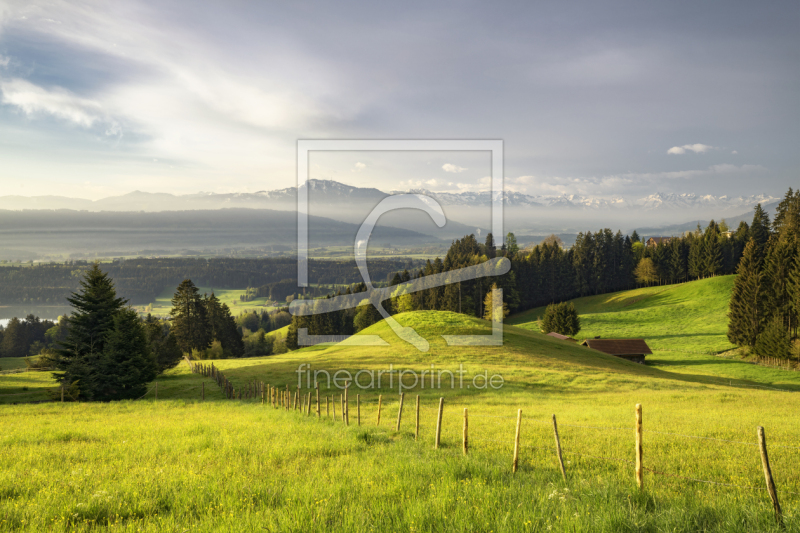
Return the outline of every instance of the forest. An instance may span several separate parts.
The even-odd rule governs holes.
[[[297,258],[216,258],[204,259],[188,258],[130,259],[103,264],[103,268],[115,282],[116,290],[133,305],[145,305],[153,301],[165,287],[176,286],[185,279],[192,279],[197,285],[220,288],[264,287],[261,295],[286,295],[296,292],[296,288],[288,290],[282,281],[297,279]],[[7,266],[0,268],[0,300],[4,305],[19,304],[63,304],[68,296],[78,288],[80,280],[92,263],[85,261],[71,261],[66,263],[40,264],[29,266]],[[313,260],[309,261],[309,281],[314,284],[348,284],[360,281],[361,277],[354,261]],[[396,271],[417,266],[419,261],[399,258],[369,260],[370,272],[375,280],[388,280]]]

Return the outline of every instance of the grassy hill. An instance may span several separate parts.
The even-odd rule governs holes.
[[[755,438],[756,425],[767,427],[773,470],[781,495],[788,531],[799,531],[800,473],[796,459],[797,419],[800,409],[792,393],[757,388],[769,383],[769,373],[752,380],[724,380],[698,373],[672,371],[665,365],[639,365],[547,337],[526,327],[506,326],[503,347],[446,347],[441,334],[490,334],[488,322],[454,313],[425,311],[395,316],[431,342],[430,351],[420,352],[399,340],[384,322],[361,333],[379,335],[388,346],[319,345],[272,357],[214,361],[241,391],[254,380],[308,394],[308,375],[320,372],[321,419],[260,404],[260,400],[224,400],[212,380],[190,373],[185,363],[158,378],[158,401],[152,390],[140,401],[106,404],[59,404],[0,406],[5,431],[0,438],[0,512],[9,530],[91,530],[96,527],[148,531],[195,530],[346,531],[778,531],[765,490]],[[640,402],[645,410],[645,491],[636,490],[633,472],[633,407]],[[332,415],[341,416],[341,393],[333,377],[347,371],[355,381],[349,392],[350,427]],[[557,414],[568,481],[562,479],[554,453],[552,415]],[[517,409],[523,411],[519,472],[510,473]],[[441,448],[432,449],[439,397],[444,397]],[[464,408],[469,416],[470,451],[466,458],[461,450]],[[502,387],[481,387],[481,376],[502,375]],[[402,379],[405,396],[400,430],[396,432]],[[420,398],[419,440],[414,435],[416,395]],[[22,381],[9,385],[0,376],[0,400]],[[369,376],[385,371],[380,386]],[[427,371],[423,383],[409,373]],[[382,408],[381,425],[377,426],[379,394]],[[31,380],[43,375],[15,374]],[[206,402],[199,400],[205,382]]]
[[[601,295],[585,297],[572,300],[580,316],[582,329],[576,337],[581,340],[595,336],[625,338],[645,338],[652,349],[708,353],[718,353],[735,348],[727,339],[727,312],[734,276],[720,276],[676,285],[652,287]],[[538,331],[537,319],[544,314],[544,308],[538,308],[509,317],[508,323],[527,329]]]

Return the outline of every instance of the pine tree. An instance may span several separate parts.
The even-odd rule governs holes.
[[[800,325],[800,257],[795,256],[789,276],[789,293],[791,301],[791,306],[794,318],[794,324],[793,337],[797,338]]]
[[[519,247],[514,233],[509,232],[506,237],[506,242],[507,252],[506,256],[510,258],[514,258],[519,251]]]
[[[757,243],[753,238],[745,248],[743,256],[739,264],[729,305],[729,314],[728,339],[736,345],[753,347],[763,327],[765,316],[765,298],[759,259]]]
[[[689,242],[688,269],[689,275],[694,278],[700,278],[704,275],[703,264],[703,254],[702,239],[693,235],[688,236]]]
[[[0,341],[0,357],[13,357],[17,358],[26,356],[28,347],[26,343],[22,324],[18,317],[14,317],[9,322],[5,329],[2,341]]]
[[[103,353],[98,366],[98,370],[93,376],[94,399],[103,401],[139,398],[144,394],[148,383],[155,379],[158,372],[158,367],[150,351],[144,328],[135,310],[127,309],[119,312],[115,315],[113,328],[108,334]]]
[[[790,274],[797,251],[791,242],[775,238],[770,241],[770,246],[763,267],[767,304],[771,316],[778,318],[790,332],[796,324],[790,289]]]
[[[63,385],[71,387],[78,391],[78,399],[91,400],[95,394],[94,386],[98,382],[95,378],[100,360],[105,349],[106,337],[114,327],[115,317],[124,307],[126,300],[117,297],[113,282],[109,276],[101,270],[96,262],[85,274],[80,284],[80,290],[67,299],[74,309],[68,320],[68,333],[59,350],[56,365],[60,371],[53,376]]]
[[[719,231],[717,226],[712,219],[703,237],[703,258],[702,262],[703,268],[704,275],[714,276],[721,272],[723,260]]]
[[[496,248],[492,233],[488,233],[486,238],[484,247],[485,249],[485,253],[489,259],[496,258]]]
[[[758,355],[764,357],[772,357],[781,359],[785,359],[789,357],[791,342],[790,336],[780,317],[776,316],[768,323],[764,329],[758,336],[755,347],[755,350]]]
[[[212,338],[220,342],[226,357],[241,357],[244,352],[244,345],[242,338],[237,329],[237,326],[227,305],[220,302],[212,292],[211,297],[204,299],[206,318],[211,334]],[[257,330],[258,326],[250,329]]]
[[[173,297],[172,302],[173,307],[170,313],[172,317],[172,332],[175,336],[179,346],[184,353],[190,353],[194,350],[204,350],[210,346],[213,336],[208,322],[206,308],[197,288],[190,279],[185,279],[178,287]]]
[[[751,239],[755,241],[756,245],[756,249],[755,253],[759,263],[763,260],[766,254],[766,249],[770,234],[770,223],[768,214],[763,209],[759,203],[755,209],[753,221],[750,227],[750,233]]]

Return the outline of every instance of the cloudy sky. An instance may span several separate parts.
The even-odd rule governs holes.
[[[53,194],[93,198],[139,190],[174,193],[252,191],[290,186],[294,183],[296,139],[380,139],[471,138],[504,140],[506,187],[532,194],[575,194],[639,196],[656,192],[780,196],[800,176],[800,5],[796,2],[585,2],[517,3],[309,2],[20,2],[0,0],[0,194]],[[435,190],[473,190],[481,188],[489,171],[489,156],[475,153],[419,154],[346,153],[312,155],[311,176],[389,190],[420,186]]]

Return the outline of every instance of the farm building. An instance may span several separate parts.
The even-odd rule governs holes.
[[[568,336],[563,335],[555,332],[551,332],[546,335],[555,338],[559,340],[568,340],[573,342],[577,342],[576,340]]]
[[[645,361],[645,356],[653,353],[643,339],[587,339],[580,344],[607,354],[623,358],[635,362],[643,364]]]
[[[650,237],[646,242],[647,247],[655,247],[661,245],[666,245],[670,243],[673,237]]]

